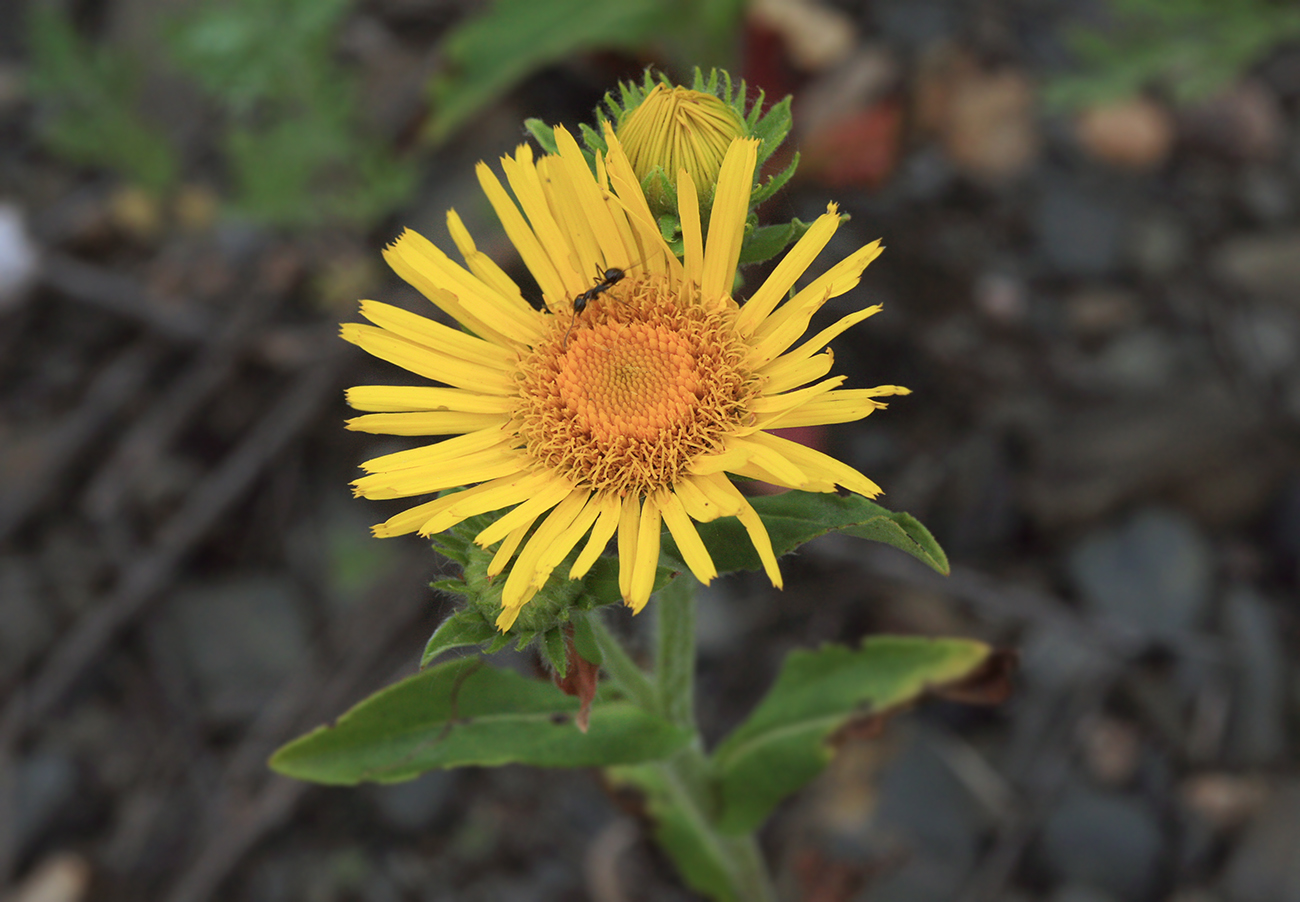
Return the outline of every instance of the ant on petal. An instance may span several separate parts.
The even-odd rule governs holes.
[[[607,291],[623,279],[626,274],[624,270],[610,267],[602,273],[597,273],[597,284],[573,298],[573,316],[564,337],[562,346],[567,348],[567,341],[577,317],[591,301],[595,300],[599,295]]]

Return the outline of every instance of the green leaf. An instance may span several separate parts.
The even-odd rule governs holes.
[[[557,626],[545,632],[543,636],[542,648],[546,659],[554,671],[563,679],[567,674],[567,650],[562,629]]]
[[[631,765],[605,769],[607,782],[616,790],[634,789],[643,799],[646,813],[652,821],[655,841],[672,859],[684,881],[697,892],[717,902],[732,902],[735,898],[727,868],[727,856],[717,848],[718,836],[704,820],[685,792],[661,768],[650,765]]]
[[[529,680],[513,672],[490,667],[477,658],[467,658],[435,666],[384,689],[350,709],[331,726],[324,726],[283,746],[271,758],[270,767],[287,776],[332,785],[353,785],[362,781],[399,782],[436,768],[520,763],[546,767],[586,767],[633,763],[664,758],[689,740],[688,733],[623,701],[597,701],[592,710],[588,733],[581,733],[571,719],[580,704],[549,682]]]
[[[752,715],[724,740],[713,755],[722,804],[717,827],[725,832],[742,833],[759,827],[777,804],[815,777],[834,756],[833,736],[858,719],[886,712],[915,700],[929,688],[967,678],[988,659],[992,649],[978,641],[879,636],[867,639],[858,650],[842,646],[825,646],[815,651],[793,651],[787,658],[776,683]]]
[[[775,554],[780,557],[816,537],[835,531],[887,544],[906,552],[942,574],[950,572],[946,555],[927,529],[910,514],[891,511],[858,495],[840,496],[834,494],[791,491],[780,495],[751,497],[749,501],[761,517],[768,531]],[[734,517],[726,517],[707,523],[695,524],[720,574],[742,570],[761,570],[761,563],[743,527]],[[686,568],[671,534],[664,532],[663,549],[675,565]]]
[[[773,258],[807,231],[809,225],[796,218],[789,223],[759,227],[744,237],[738,263],[745,264],[762,263]]]
[[[656,0],[622,0],[613,4],[604,0],[497,0],[487,12],[466,21],[452,32],[442,44],[451,69],[431,85],[434,117],[430,126],[430,138],[440,142],[480,110],[495,101],[538,68],[587,50],[606,48],[634,48],[670,24],[672,8]]]
[[[468,609],[457,612],[444,620],[429,639],[421,658],[420,669],[425,669],[438,657],[450,650],[471,646],[479,646],[493,639],[497,634],[495,627],[484,619],[479,612],[473,609]]]
[[[580,657],[587,662],[598,665],[603,664],[603,655],[588,616],[585,612],[575,610],[571,612],[573,627],[573,638],[575,649]]]

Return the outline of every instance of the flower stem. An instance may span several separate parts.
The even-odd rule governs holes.
[[[656,678],[662,713],[669,722],[692,731],[696,730],[694,703],[694,673],[696,665],[695,642],[695,582],[688,574],[676,578],[661,590],[656,599],[658,623],[656,666]]]
[[[617,686],[639,707],[663,717],[692,734],[691,741],[669,758],[639,766],[659,773],[660,777],[641,785],[648,791],[661,793],[659,803],[677,811],[672,819],[689,834],[662,844],[673,861],[682,861],[677,843],[691,844],[690,858],[711,860],[710,871],[722,875],[728,890],[714,898],[750,902],[775,902],[776,893],[754,834],[724,835],[714,828],[715,800],[712,765],[704,751],[695,721],[694,691],[695,651],[695,583],[688,575],[680,576],[662,590],[654,599],[658,616],[656,671],[653,680],[638,667],[615,636],[597,616],[590,619],[604,658],[603,668]]]

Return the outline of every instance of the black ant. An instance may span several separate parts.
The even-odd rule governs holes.
[[[608,268],[601,274],[597,273],[597,284],[573,298],[573,317],[564,337],[562,346],[567,347],[567,341],[577,317],[589,303],[624,279],[626,274],[623,269],[615,268]]]

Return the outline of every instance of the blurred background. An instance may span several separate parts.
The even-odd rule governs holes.
[[[886,312],[834,343],[850,385],[905,384],[916,392],[863,422],[811,437],[881,483],[887,504],[929,524],[956,564],[944,580],[889,549],[831,536],[787,559],[784,593],[744,576],[718,582],[702,597],[700,707],[708,732],[720,736],[759,698],[788,649],[884,631],[974,636],[1022,650],[1016,696],[996,709],[934,703],[894,720],[884,738],[847,743],[833,768],[782,811],[763,837],[789,899],[835,902],[1297,902],[1300,893],[1300,8],[1280,0],[496,0],[7,0],[0,10],[0,888],[6,902],[553,900],[627,901],[692,899],[592,774],[511,769],[441,772],[392,788],[321,789],[272,777],[263,764],[270,750],[415,667],[421,646],[449,604],[426,587],[446,565],[419,539],[371,540],[366,528],[401,507],[350,499],[356,464],[404,442],[344,432],[343,386],[403,378],[335,337],[361,296],[435,311],[385,270],[378,250],[408,225],[449,248],[443,214],[455,206],[480,244],[534,292],[470,173],[523,141],[522,119],[586,122],[605,91],[653,64],[686,81],[692,65],[723,65],[774,100],[793,93],[800,174],[763,216],[809,220],[835,199],[850,216],[827,260],[881,236],[889,249],[824,317],[879,301]]]

